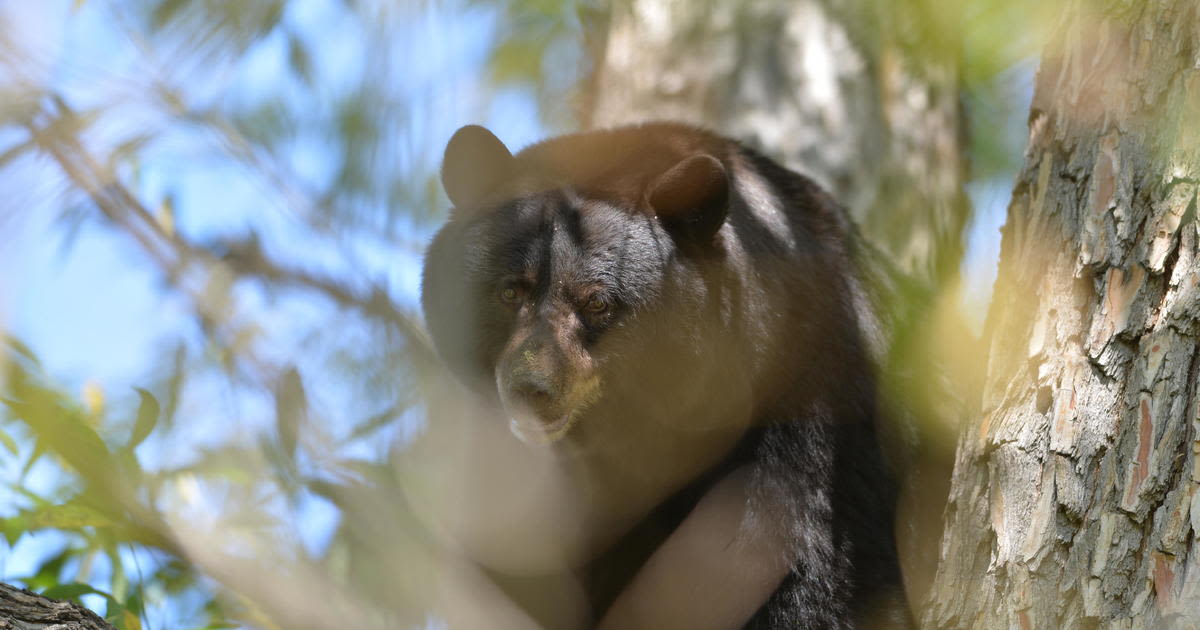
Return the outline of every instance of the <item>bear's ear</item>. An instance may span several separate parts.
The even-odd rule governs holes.
[[[719,160],[709,154],[697,154],[684,159],[659,177],[650,186],[647,198],[649,205],[667,228],[690,239],[705,240],[710,239],[724,222],[728,212],[729,182],[725,168]]]
[[[512,174],[515,159],[502,142],[486,128],[476,125],[468,125],[459,129],[450,140],[445,150],[441,173],[442,182],[449,198],[457,208],[473,208],[481,202],[483,198]]]

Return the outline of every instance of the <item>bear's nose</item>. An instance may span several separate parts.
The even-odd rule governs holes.
[[[526,403],[536,407],[542,407],[551,403],[554,398],[554,389],[550,381],[546,376],[535,373],[526,372],[515,377],[510,387],[513,393],[523,399]]]

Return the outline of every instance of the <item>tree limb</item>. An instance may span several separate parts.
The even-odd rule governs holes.
[[[113,626],[106,622],[97,614],[81,605],[66,601],[53,600],[23,589],[0,583],[0,630],[116,630]]]

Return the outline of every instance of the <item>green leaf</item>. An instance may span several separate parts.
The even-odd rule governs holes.
[[[50,599],[78,601],[79,596],[87,594],[95,594],[107,597],[107,594],[83,583],[72,582],[68,583],[59,584],[43,590],[40,594]]]
[[[88,425],[75,404],[57,392],[41,386],[28,383],[18,394],[19,400],[3,400],[17,418],[23,420],[35,436],[35,456],[40,454],[42,448],[47,448],[59,456],[88,481],[96,481],[107,478],[111,473],[108,447],[92,427]]]
[[[510,40],[502,43],[494,50],[491,62],[491,70],[493,78],[497,83],[504,83],[530,81],[537,79],[540,75],[543,55],[545,47],[542,43],[520,40]]]
[[[32,453],[22,468],[19,475],[19,479],[24,480],[28,475],[30,471],[35,464],[46,452],[46,448],[41,440],[35,439]]]
[[[140,401],[135,424],[129,441],[126,448],[131,450],[144,441],[157,424],[160,414],[160,406],[155,397],[146,390],[141,388],[135,388],[140,398]]]
[[[52,587],[60,583],[59,576],[65,563],[72,558],[78,555],[78,551],[67,547],[48,558],[36,569],[34,574],[21,580],[30,589],[35,591]]]
[[[112,520],[98,511],[92,508],[72,503],[61,504],[61,505],[46,506],[25,513],[27,523],[31,529],[44,529],[48,528],[61,529],[76,529],[87,526],[98,527],[113,525]]]
[[[112,595],[105,595],[108,600],[106,609],[105,619],[111,624],[119,630],[142,630],[142,625],[137,611],[119,601],[117,597]]]
[[[14,439],[9,435],[6,432],[0,431],[0,443],[14,456],[19,455],[19,449]]]
[[[142,626],[139,616],[127,609],[123,609],[122,620],[121,626],[127,630],[142,630]]]
[[[19,517],[12,517],[0,519],[0,533],[10,547],[14,546],[20,539],[24,535],[29,532],[25,524],[24,520]]]
[[[107,604],[105,618],[109,623],[119,630],[134,630],[128,623],[129,613],[120,603],[113,599],[110,599]],[[140,630],[140,623],[135,627]]]
[[[123,563],[120,558],[118,546],[116,544],[107,546],[106,553],[109,559],[112,569],[112,574],[109,587],[114,598],[118,600],[127,600],[130,582]],[[127,603],[123,601],[122,605],[128,608]]]
[[[144,582],[139,584],[137,589],[127,597],[123,603],[124,607],[129,611],[139,616],[144,614],[145,607],[142,595],[141,594],[141,587],[146,583]]]

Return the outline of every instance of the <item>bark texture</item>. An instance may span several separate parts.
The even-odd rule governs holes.
[[[583,117],[586,126],[602,127],[658,119],[686,121],[744,140],[796,170],[814,177],[848,206],[868,237],[901,269],[922,279],[938,278],[959,263],[966,208],[962,193],[965,174],[957,60],[954,31],[941,25],[954,23],[955,8],[920,0],[898,2],[786,0],[717,1],[631,0],[615,4],[594,52],[599,62]]]
[[[114,628],[93,612],[77,604],[49,599],[23,589],[19,589],[5,584],[0,584],[0,630],[114,630]]]
[[[1200,628],[1200,519],[1197,362],[1200,266],[1197,259],[1196,187],[1200,179],[1200,16],[1195,0],[1110,1],[1068,3],[1040,68],[1030,119],[1030,140],[1003,234],[1000,273],[987,327],[987,375],[978,418],[961,433],[939,570],[925,622],[931,628]]]

